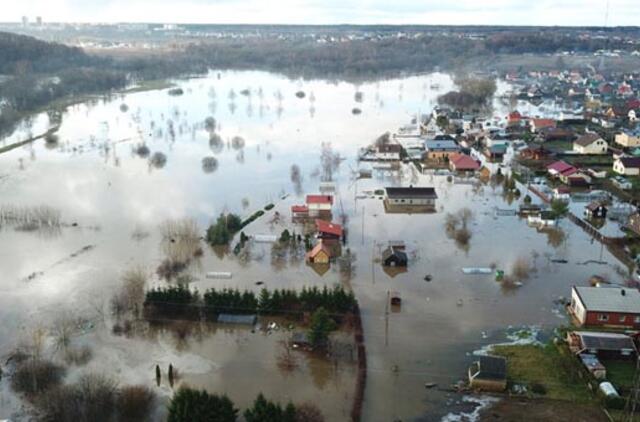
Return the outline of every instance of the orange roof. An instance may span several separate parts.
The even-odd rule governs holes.
[[[307,256],[311,258],[313,258],[317,256],[320,252],[324,252],[330,259],[331,256],[329,248],[321,241],[320,240],[308,254]]]
[[[316,222],[316,227],[318,232],[331,234],[337,236],[342,236],[343,232],[342,226],[338,224],[330,223],[323,220],[318,219]]]
[[[333,204],[333,196],[329,195],[307,195],[306,198],[306,203],[309,204]]]
[[[555,120],[551,119],[547,119],[533,118],[532,120],[531,118],[531,123],[537,128],[548,127],[552,127],[556,125],[556,124]]]
[[[295,213],[303,213],[308,212],[308,207],[305,205],[294,205],[291,207],[291,211]]]

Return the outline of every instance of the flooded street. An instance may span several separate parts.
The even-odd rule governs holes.
[[[203,293],[207,288],[235,287],[253,290],[341,284],[353,290],[361,306],[368,365],[363,417],[364,421],[439,420],[451,413],[470,411],[462,395],[443,391],[465,376],[474,351],[487,344],[504,341],[507,329],[534,326],[545,333],[566,322],[564,310],[553,302],[568,296],[572,285],[584,285],[593,274],[617,283],[625,276],[615,258],[570,221],[562,219],[558,229],[541,233],[516,216],[496,216],[495,209],[517,209],[519,201],[503,197],[501,186],[488,182],[448,180],[446,175],[419,174],[410,163],[398,171],[375,170],[371,179],[356,180],[358,151],[381,134],[407,124],[416,114],[431,112],[437,96],[450,90],[454,82],[444,73],[354,85],[346,82],[298,81],[262,72],[213,72],[206,78],[175,81],[185,94],[171,97],[166,90],[141,92],[72,107],[63,115],[56,145],[40,140],[0,155],[0,207],[34,207],[45,205],[60,212],[60,226],[35,229],[12,224],[0,225],[0,358],[8,355],[19,345],[29,341],[35,328],[48,326],[64,312],[84,321],[73,342],[90,346],[94,355],[86,366],[69,368],[71,378],[84,371],[113,372],[121,384],[140,383],[155,387],[154,365],[177,367],[180,382],[226,394],[240,406],[247,406],[259,392],[279,401],[315,402],[328,420],[348,420],[355,389],[356,365],[353,359],[330,360],[296,353],[297,367],[285,372],[278,364],[282,343],[290,334],[286,327],[276,331],[206,324],[183,327],[146,327],[130,336],[115,336],[109,304],[127,268],[141,267],[153,275],[149,287],[166,284],[155,273],[165,255],[159,226],[168,219],[194,218],[202,234],[221,212],[234,212],[245,218],[271,202],[276,206],[244,230],[249,235],[279,234],[284,229],[303,231],[291,222],[290,205],[303,203],[305,195],[318,193],[322,175],[327,176],[320,159],[323,150],[341,158],[331,171],[335,189],[334,220],[347,219],[347,247],[355,258],[350,272],[340,271],[336,263],[325,273],[316,272],[301,259],[273,257],[270,243],[252,243],[247,257],[202,245],[204,252],[186,269],[189,284]],[[436,214],[387,213],[375,189],[408,185],[436,187]],[[462,267],[489,267],[511,272],[518,261],[530,263],[530,272],[520,287],[496,283],[494,275],[465,275]],[[404,240],[409,257],[408,271],[389,275],[380,264],[381,253],[391,240]],[[447,215],[470,209],[468,244],[459,242],[447,232]],[[44,113],[1,142],[0,146],[43,133],[51,123]],[[0,382],[0,406],[17,406],[4,380]],[[394,291],[402,296],[400,309],[388,309],[388,293]],[[214,280],[204,277],[211,271],[232,272],[232,279]],[[204,119],[214,117],[219,138],[211,138]],[[494,115],[506,115],[509,105],[494,101]],[[171,388],[164,382],[156,391],[166,400]],[[300,167],[301,180],[291,180],[292,165]],[[520,104],[522,113],[541,113],[540,109]],[[437,383],[439,388],[425,389],[425,383]],[[158,405],[157,416],[162,417],[165,408]],[[509,87],[499,84],[499,93]]]

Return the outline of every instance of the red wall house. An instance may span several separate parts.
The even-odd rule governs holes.
[[[593,327],[604,326],[636,329],[640,329],[640,293],[637,289],[606,287],[601,288],[595,287],[579,287],[573,286],[572,291],[571,302],[569,309],[571,313],[580,326]]]

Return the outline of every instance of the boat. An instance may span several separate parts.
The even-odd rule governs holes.
[[[490,268],[486,267],[463,267],[462,270],[464,274],[472,275],[475,274],[490,274],[494,271]]]

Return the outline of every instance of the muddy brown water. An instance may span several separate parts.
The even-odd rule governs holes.
[[[333,153],[344,158],[331,174],[336,186],[335,220],[347,216],[348,247],[356,257],[350,277],[340,272],[334,263],[326,272],[316,272],[295,257],[273,258],[269,243],[252,243],[248,261],[204,246],[204,254],[186,270],[199,290],[227,286],[259,290],[258,281],[270,288],[332,285],[338,282],[354,290],[361,305],[368,363],[363,419],[368,421],[409,420],[437,420],[465,405],[460,396],[423,386],[433,382],[444,388],[464,377],[473,352],[486,344],[504,340],[507,328],[535,325],[547,331],[566,321],[553,301],[595,273],[619,282],[615,259],[568,221],[560,222],[564,238],[539,232],[516,217],[494,217],[494,208],[517,208],[503,198],[499,187],[449,183],[445,176],[417,175],[406,166],[400,171],[375,171],[372,179],[355,180],[357,150],[383,133],[408,123],[414,114],[431,110],[438,95],[451,89],[451,78],[438,74],[384,81],[358,86],[340,82],[296,81],[261,72],[226,72],[206,78],[177,81],[186,93],[179,97],[168,96],[166,90],[139,93],[69,108],[63,119],[58,146],[47,146],[42,140],[0,155],[0,204],[35,206],[45,204],[61,211],[63,224],[58,231],[20,231],[6,224],[0,228],[0,356],[7,356],[17,345],[28,342],[34,327],[50,325],[62,311],[90,320],[79,329],[73,344],[89,344],[95,357],[85,367],[70,367],[70,381],[83,372],[107,372],[123,384],[142,383],[153,387],[155,365],[177,367],[180,382],[227,394],[243,408],[260,392],[278,401],[315,402],[329,420],[347,420],[354,392],[356,371],[352,362],[335,362],[299,354],[297,370],[285,373],[276,365],[281,341],[289,337],[288,331],[266,332],[233,327],[199,329],[183,338],[168,328],[129,337],[112,335],[108,303],[127,267],[142,265],[152,274],[164,256],[158,225],[167,219],[194,217],[202,231],[220,212],[231,211],[246,216],[272,202],[277,206],[244,230],[249,234],[278,234],[285,228],[301,232],[301,226],[291,224],[289,207],[303,202],[305,193],[316,193],[324,171],[320,159],[323,142],[330,142]],[[435,186],[439,197],[436,214],[386,214],[380,198],[355,199],[363,193],[391,185]],[[494,265],[508,272],[519,258],[525,258],[537,268],[519,289],[506,289],[489,276],[462,275],[461,267]],[[388,240],[404,240],[410,257],[408,271],[390,275],[380,267],[379,257]],[[445,216],[466,207],[474,212],[468,227],[472,235],[468,246],[459,245],[445,233]],[[0,144],[14,142],[47,129],[47,115],[39,115]],[[0,417],[8,417],[19,407],[3,378]],[[156,167],[134,150],[140,143],[167,156],[164,165]],[[223,143],[211,145],[203,120],[214,115]],[[171,388],[164,382],[156,390],[161,398],[156,417],[161,419]],[[399,291],[403,304],[386,315],[388,291]],[[356,89],[364,94],[360,115],[351,114]],[[208,271],[231,271],[230,280],[206,279]],[[202,170],[202,158],[215,156],[218,168]],[[291,181],[291,165],[299,165],[302,181]],[[244,148],[235,149],[230,140],[236,135],[245,138]],[[520,109],[532,115],[544,112],[521,103]],[[506,115],[506,106],[495,100],[496,115]],[[609,265],[579,264],[602,257]],[[314,95],[299,99],[294,95],[299,89]],[[269,224],[276,211],[283,216],[280,222]],[[553,264],[551,258],[567,259],[568,264]],[[165,283],[153,276],[149,286]],[[248,87],[251,96],[237,94]],[[119,110],[122,103],[129,105],[126,113]],[[437,81],[439,90],[429,88]]]

